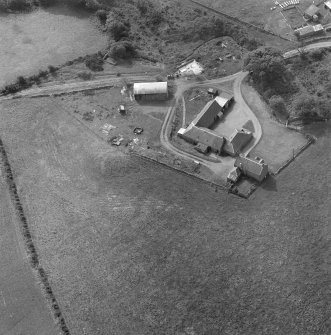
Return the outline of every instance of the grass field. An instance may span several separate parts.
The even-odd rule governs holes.
[[[159,166],[121,154],[107,145],[60,108],[46,99],[6,102],[0,108],[0,132],[7,149],[23,204],[41,260],[73,335],[88,334],[245,334],[279,334],[326,335],[331,332],[328,317],[330,313],[329,264],[330,257],[329,202],[328,179],[331,173],[324,167],[329,165],[330,125],[325,125],[316,144],[304,153],[275,179],[271,178],[248,201],[215,190],[208,185]]]
[[[248,104],[257,116],[262,128],[262,138],[255,148],[251,151],[250,156],[254,157],[257,156],[263,158],[269,166],[270,170],[274,172],[282,166],[288,159],[292,157],[295,152],[307,143],[307,139],[302,134],[286,128],[286,127],[270,117],[271,113],[268,106],[266,104],[252,87],[247,84],[243,84],[242,91],[244,96]]]

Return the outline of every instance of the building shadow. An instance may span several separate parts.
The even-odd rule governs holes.
[[[276,192],[278,191],[277,186],[277,182],[275,177],[269,174],[265,181],[261,184],[262,189],[269,191]]]

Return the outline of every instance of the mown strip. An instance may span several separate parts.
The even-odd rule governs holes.
[[[28,258],[32,267],[36,272],[46,299],[49,304],[55,321],[58,325],[63,335],[70,335],[70,333],[58,303],[52,290],[46,273],[41,264],[30,232],[29,227],[17,190],[11,167],[9,161],[2,139],[0,137],[0,165],[3,171],[4,177],[8,185],[10,194],[12,200],[17,214],[19,218],[20,227],[24,240]]]

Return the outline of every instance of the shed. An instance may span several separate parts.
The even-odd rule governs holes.
[[[235,161],[234,166],[239,168],[243,174],[258,181],[258,182],[262,182],[266,177],[268,173],[268,165],[264,163],[264,161],[258,158],[253,159],[253,158],[246,157],[242,155],[240,155]]]
[[[238,167],[234,167],[229,173],[227,177],[227,179],[229,182],[236,183],[239,179],[242,173],[240,169]]]
[[[315,5],[313,4],[309,6],[304,13],[304,16],[308,19],[314,19],[318,18],[318,17],[320,14],[320,9]]]
[[[144,83],[134,83],[133,88],[133,93],[136,100],[139,101],[144,100],[142,101],[164,100],[168,99],[168,83],[166,82],[148,82]]]

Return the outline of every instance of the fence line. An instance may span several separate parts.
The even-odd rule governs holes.
[[[12,170],[4,144],[0,137],[0,167],[3,172],[4,178],[8,186],[10,196],[20,223],[20,229],[22,233],[25,245],[26,251],[28,255],[30,264],[35,271],[42,288],[45,297],[50,307],[54,320],[58,325],[63,335],[71,335],[65,320],[50,284],[48,277],[44,269],[40,263],[39,257],[31,235],[30,228],[24,212],[23,206],[19,197],[16,184]]]
[[[266,30],[260,27],[248,22],[242,20],[236,17],[224,13],[220,11],[202,4],[197,1],[193,0],[188,0],[191,2],[197,5],[215,13],[219,15],[221,15],[227,18],[228,19],[244,25],[248,26],[252,28],[260,31],[260,32],[268,34],[282,39],[288,41],[293,41],[290,39],[282,36]]]
[[[314,136],[308,135],[307,134],[308,139],[307,143],[304,144],[297,152],[293,154],[293,156],[286,161],[285,162],[276,172],[273,172],[270,174],[275,176],[277,175],[288,166],[289,166],[290,163],[294,161],[296,157],[297,157],[313,143],[317,140],[316,139]]]

